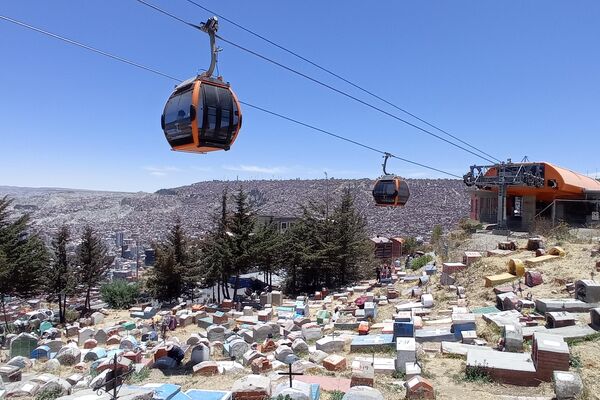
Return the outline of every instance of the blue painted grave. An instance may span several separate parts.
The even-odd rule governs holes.
[[[376,335],[358,335],[353,337],[351,345],[351,351],[362,350],[374,350],[372,351],[384,350],[388,347],[393,347],[395,343],[393,334],[378,334]]]
[[[209,390],[193,389],[189,389],[185,394],[189,399],[194,400],[232,400],[232,392],[228,391],[217,391]],[[172,399],[175,400],[185,400],[183,399]]]

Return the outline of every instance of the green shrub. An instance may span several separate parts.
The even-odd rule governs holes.
[[[430,255],[428,254],[421,256],[412,260],[410,264],[410,268],[414,270],[420,269],[435,259]]]
[[[333,390],[335,391],[330,392],[330,399],[333,400],[342,400],[344,396],[344,392],[337,390]]]
[[[464,218],[459,221],[459,227],[465,232],[469,234],[475,233],[478,230],[483,228],[483,226],[479,221],[468,218]]]
[[[470,382],[488,383],[492,381],[489,376],[483,367],[477,366],[472,367],[467,367],[464,378],[465,381]]]
[[[122,280],[116,280],[106,284],[101,287],[101,294],[103,301],[107,303],[111,308],[118,309],[125,309],[136,303],[136,300],[140,293],[139,285],[135,284],[130,284]]]
[[[59,388],[52,388],[54,389],[45,390],[40,392],[36,395],[35,400],[54,400],[63,395],[62,390]]]
[[[435,225],[433,229],[431,237],[431,241],[430,241],[432,245],[438,244],[441,239],[443,235],[443,229],[441,225]]]
[[[78,311],[71,309],[67,309],[65,312],[65,319],[67,323],[72,323],[78,320],[80,316],[80,314]]]

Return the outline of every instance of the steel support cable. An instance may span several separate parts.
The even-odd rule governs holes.
[[[211,14],[264,41],[283,51],[288,53],[305,62],[325,72],[363,92],[412,117],[432,128],[441,132],[467,146],[499,162],[500,160],[486,152],[464,141],[458,137],[399,106],[369,90],[359,85],[323,66],[269,39],[214,11],[207,8],[192,0],[185,0],[189,3]]]
[[[290,67],[236,43],[224,38],[219,35],[215,35],[218,39],[241,50],[299,76],[339,94],[401,122],[424,133],[436,138],[448,144],[489,162],[493,164],[495,161],[479,154],[462,146],[440,136],[428,130],[402,118],[383,109],[365,101],[342,90],[336,88],[328,84]],[[188,22],[162,9],[143,0],[135,0],[169,17],[188,26],[200,30],[199,26]]]
[[[0,15],[0,19],[45,35],[49,37],[93,52],[117,61],[124,63],[169,79],[179,83],[184,80],[132,61],[68,38],[42,29],[6,16]],[[397,156],[384,151],[320,128],[301,121],[247,102],[239,101],[244,105],[257,110],[271,115],[325,134],[327,135],[384,155],[390,155],[390,157],[427,169],[460,179],[462,177],[443,170]]]

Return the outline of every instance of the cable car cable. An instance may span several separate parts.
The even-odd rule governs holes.
[[[218,39],[252,55],[313,82],[339,94],[351,99],[370,108],[395,119],[403,123],[451,145],[493,164],[496,162],[488,158],[476,153],[462,146],[440,136],[428,130],[402,118],[383,109],[365,101],[342,90],[336,88],[328,84],[274,60],[261,54],[224,38],[219,35],[215,35]],[[187,22],[180,18],[143,0],[136,0],[136,1],[176,20],[196,29],[200,29],[200,27],[191,23]]]
[[[427,169],[461,179],[462,177],[452,173],[414,161],[403,158],[365,144],[303,122],[276,112],[243,101],[239,101],[244,105],[263,112],[308,128],[328,135],[335,138],[351,143],[369,150]],[[114,60],[133,66],[177,82],[181,82],[184,80],[157,70],[95,48],[77,41],[50,32],[0,14],[1,19],[61,41],[68,44],[74,45],[107,57]]]
[[[172,76],[134,62],[111,54],[98,49],[53,33],[44,30],[6,16],[0,15],[0,19],[19,25],[37,32],[73,45],[80,47],[116,60],[154,73],[170,79],[176,80],[178,79]]]
[[[445,130],[431,123],[386,99],[367,89],[359,85],[323,66],[269,39],[212,10],[211,10],[192,0],[185,0],[189,3],[213,15],[262,40],[278,48],[323,71],[373,97],[416,119],[421,122],[443,133],[465,145],[499,162],[500,160],[486,152],[466,142]]]

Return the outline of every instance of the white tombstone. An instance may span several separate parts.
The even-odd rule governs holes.
[[[83,328],[78,331],[78,344],[79,346],[83,346],[86,340],[90,339],[94,339],[95,333],[94,329],[90,328]]]
[[[201,362],[210,360],[210,351],[209,347],[202,343],[200,343],[193,348],[190,359],[193,365],[199,364]]]
[[[430,308],[433,307],[434,303],[433,296],[430,294],[426,293],[421,295],[421,300],[422,306],[426,308]]]
[[[401,372],[405,372],[406,363],[416,361],[416,345],[415,338],[399,337],[396,340],[396,370]]]

